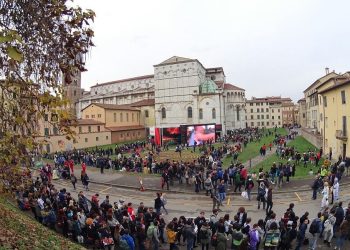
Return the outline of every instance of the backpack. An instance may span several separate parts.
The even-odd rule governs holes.
[[[215,247],[219,244],[218,243],[217,234],[213,234],[215,235],[212,235],[211,240],[211,245]]]
[[[150,225],[147,230],[147,237],[148,239],[152,239],[154,234],[155,226],[154,225]]]
[[[266,193],[266,192],[265,188],[260,186],[258,191],[258,195],[261,197],[264,197]]]
[[[313,234],[318,233],[319,229],[318,224],[316,220],[317,219],[314,219],[311,224],[309,230],[310,233]]]
[[[120,239],[119,242],[119,248],[117,249],[124,250],[130,250],[130,248],[126,240],[124,239]]]
[[[208,234],[207,230],[200,230],[199,233],[198,237],[199,235],[199,239],[207,239]]]

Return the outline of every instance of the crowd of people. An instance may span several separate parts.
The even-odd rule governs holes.
[[[337,195],[334,191],[332,200],[332,187],[336,185],[341,177],[341,170],[342,162],[330,166],[325,176],[318,175],[317,181],[323,183],[321,212],[312,216],[307,212],[298,216],[294,212],[294,203],[290,204],[285,213],[279,216],[273,211],[272,192],[271,184],[262,171],[255,179],[248,175],[248,180],[243,189],[248,191],[251,185],[258,185],[258,191],[256,195],[258,207],[266,210],[266,216],[254,222],[248,214],[244,207],[240,207],[233,215],[227,214],[220,214],[221,210],[214,207],[208,218],[203,210],[196,218],[186,218],[186,216],[175,217],[169,221],[165,221],[162,211],[169,213],[165,207],[167,202],[164,194],[157,193],[153,206],[146,206],[142,202],[138,205],[121,200],[113,202],[108,195],[103,198],[96,194],[89,198],[80,190],[77,200],[64,188],[58,191],[50,180],[45,178],[39,178],[16,191],[18,204],[21,209],[31,211],[35,219],[47,227],[60,233],[69,238],[90,248],[101,249],[161,249],[160,246],[171,249],[178,249],[183,246],[190,250],[200,245],[202,249],[243,249],[256,250],[261,248],[266,249],[300,249],[307,244],[309,249],[317,249],[318,244],[327,247],[334,246],[334,249],[343,249],[345,242],[350,237],[350,204],[345,208]],[[224,180],[219,178],[218,191]]]
[[[146,142],[140,142],[105,150],[96,149],[91,151],[81,150],[54,155],[55,168],[48,165],[42,167],[40,177],[16,191],[19,207],[24,210],[30,210],[35,218],[44,225],[88,247],[108,249],[158,249],[162,246],[172,250],[184,245],[190,250],[200,245],[202,249],[283,249],[298,249],[307,244],[309,249],[316,249],[317,244],[322,244],[326,247],[333,246],[337,249],[343,249],[345,240],[350,238],[350,205],[344,208],[339,195],[339,184],[344,173],[348,173],[349,159],[340,159],[335,164],[324,165],[320,168],[312,185],[313,199],[317,199],[317,194],[321,195],[320,213],[311,218],[308,212],[299,216],[294,213],[294,203],[290,205],[284,214],[276,215],[273,210],[273,191],[276,184],[280,188],[284,181],[288,182],[295,174],[296,168],[300,163],[309,162],[318,166],[317,159],[322,157],[322,149],[317,151],[310,150],[302,154],[292,147],[287,147],[287,140],[295,138],[296,132],[292,131],[288,136],[275,135],[275,139],[268,145],[262,145],[260,151],[262,156],[275,145],[277,155],[282,159],[287,159],[287,163],[274,163],[269,171],[260,170],[252,173],[235,158],[250,141],[258,141],[264,136],[273,134],[270,130],[248,129],[234,132],[222,138],[225,143],[218,148],[210,143],[201,146],[202,155],[194,162],[168,161],[156,162],[153,149],[148,151]],[[161,210],[168,214],[166,207],[167,201],[164,194],[157,193],[153,206],[145,206],[142,202],[138,205],[121,200],[114,202],[107,196],[101,201],[98,193],[89,198],[85,196],[84,191],[80,191],[76,200],[66,189],[57,190],[51,181],[57,176],[70,179],[75,190],[78,179],[74,173],[74,166],[79,163],[82,167],[80,178],[85,189],[88,190],[89,180],[86,167],[93,166],[101,168],[112,168],[161,174],[161,188],[168,188],[176,182],[180,184],[193,185],[195,192],[202,192],[211,197],[213,203],[212,214],[208,217],[202,211],[197,218],[175,217],[169,221],[165,220]],[[244,199],[257,201],[257,209],[265,209],[266,217],[253,222],[243,206],[230,218],[230,214],[219,214],[226,198],[226,192],[231,189],[240,192]],[[231,165],[227,168],[222,167],[222,158],[226,156],[232,157]],[[140,153],[147,150],[147,156],[142,158]],[[113,153],[117,155],[114,161],[110,157]],[[127,152],[132,154],[127,157],[122,155]],[[253,196],[252,191],[255,186],[256,192]]]

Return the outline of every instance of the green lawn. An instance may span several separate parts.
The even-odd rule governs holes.
[[[267,146],[271,143],[272,143],[275,138],[275,134],[273,133],[272,134],[272,135],[265,137],[261,138],[260,142],[252,142],[248,143],[246,148],[243,148],[243,152],[239,154],[238,159],[238,161],[244,163],[260,154],[260,149],[263,144],[266,144]],[[228,167],[231,163],[232,157],[226,157],[223,161],[224,166]],[[281,135],[287,135],[287,130],[283,128],[278,128],[276,132]],[[274,131],[274,129],[268,129],[273,132]]]
[[[258,172],[259,168],[263,168],[265,172],[266,171],[269,171],[271,167],[274,162],[277,164],[281,162],[286,164],[287,160],[283,159],[281,159],[275,154],[273,154],[255,166],[252,166],[252,169],[248,172]],[[294,146],[298,152],[302,154],[310,149],[312,150],[316,149],[318,152],[318,149],[314,146],[302,136],[297,136],[294,140],[290,141],[287,145],[290,146]],[[307,167],[304,167],[302,162],[297,166],[296,167],[296,178],[308,176],[309,174],[310,169],[312,169],[314,173],[319,169],[314,166],[316,165],[311,165],[308,161]],[[322,158],[318,166],[321,166],[323,161],[323,159]]]

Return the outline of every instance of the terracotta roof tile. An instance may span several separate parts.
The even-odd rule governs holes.
[[[132,130],[136,130],[145,129],[145,127],[140,125],[135,125],[137,126],[125,126],[111,127],[107,127],[107,129],[113,132],[124,131]]]
[[[123,105],[109,104],[93,103],[91,103],[91,104],[84,108],[83,110],[91,106],[91,105],[95,105],[102,108],[112,110],[131,110],[138,111],[139,109],[132,107],[129,105]]]
[[[146,99],[144,100],[143,100],[130,104],[131,107],[135,107],[148,106],[154,106],[155,104],[155,99]]]

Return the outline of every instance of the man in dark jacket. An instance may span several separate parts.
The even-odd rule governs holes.
[[[157,193],[157,198],[155,199],[154,208],[156,209],[156,213],[159,215],[160,215],[160,211],[162,206],[162,202],[160,197],[161,197],[160,193]]]
[[[313,191],[312,198],[314,200],[318,199],[317,198],[317,192],[319,188],[319,175],[316,175],[316,177],[314,181],[313,182],[312,186],[311,186]]]

